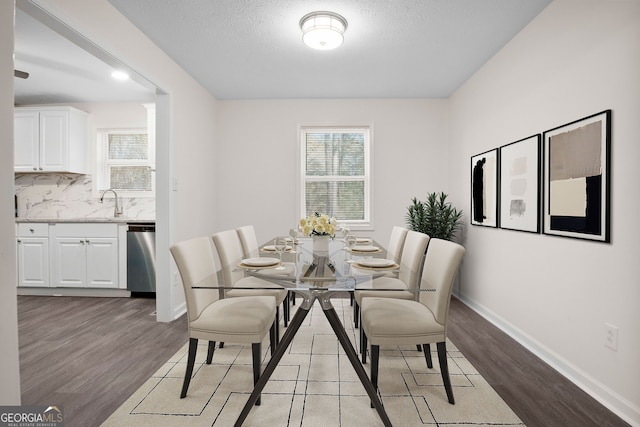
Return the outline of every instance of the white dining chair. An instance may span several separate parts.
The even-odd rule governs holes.
[[[270,295],[276,298],[278,306],[282,304],[284,326],[288,327],[288,292],[285,288],[263,279],[250,276],[245,276],[243,271],[236,266],[244,257],[244,253],[240,239],[236,230],[227,230],[213,234],[212,238],[220,259],[225,286],[234,288],[225,291],[225,297],[230,298],[239,296],[260,295]],[[279,320],[276,324],[277,340],[279,340]],[[277,312],[278,320],[280,317],[279,308],[277,308]]]
[[[243,250],[244,256],[247,258],[260,256],[259,251],[259,246],[253,225],[248,225],[237,228],[236,230],[241,242]]]
[[[259,380],[262,355],[261,344],[266,334],[270,329],[270,343],[272,356],[276,345],[276,299],[272,296],[246,296],[219,300],[217,273],[210,237],[198,237],[172,245],[170,249],[182,280],[187,308],[189,343],[187,365],[180,398],[186,396],[193,372],[199,339],[209,340],[206,364],[211,364],[216,342],[232,342],[252,345],[254,384]]]
[[[453,283],[465,250],[460,244],[440,239],[431,239],[425,258],[422,278],[420,284],[422,291],[418,293],[418,300],[371,297],[363,298],[361,302],[361,313],[364,351],[361,360],[366,364],[366,352],[367,340],[371,345],[371,372],[370,377],[375,389],[377,390],[380,345],[422,345],[428,368],[432,368],[432,362],[429,343],[436,343],[441,374],[449,403],[455,403],[449,375],[446,353],[446,343],[449,307]]]
[[[387,248],[387,258],[392,260],[398,264],[401,260],[402,253],[407,233],[409,230],[406,228],[398,226],[394,226],[392,230]]]
[[[426,234],[411,230],[407,230],[403,245],[398,277],[385,276],[374,279],[372,282],[372,290],[362,290],[354,292],[355,299],[354,310],[354,323],[356,328],[358,328],[359,314],[359,306],[362,298],[369,296],[376,296],[384,298],[395,298],[413,300],[416,296],[412,290],[417,289],[420,278],[423,258],[429,243],[430,237]],[[385,290],[382,291],[376,291],[376,288]]]
[[[397,226],[393,226],[387,247],[387,258],[399,264],[401,260],[402,252],[408,229],[403,227]],[[354,321],[357,328],[357,322],[355,321],[357,312],[354,303],[354,293],[350,291],[350,305],[354,306]],[[392,273],[393,276],[395,273]]]
[[[254,227],[251,225],[246,225],[236,229],[242,245],[244,256],[247,258],[256,257],[260,257],[260,249]],[[290,262],[283,262],[283,266],[285,267],[285,271],[279,270],[267,270],[263,271],[264,275],[274,274],[278,275],[287,274],[292,274],[295,270],[295,265]],[[286,318],[287,323],[290,319],[291,311],[288,302],[295,306],[295,292],[289,291],[286,299],[287,307],[283,314]]]

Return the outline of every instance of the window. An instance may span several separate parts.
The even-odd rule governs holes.
[[[311,215],[315,212],[324,213],[334,217],[342,224],[351,227],[368,227],[372,225],[371,211],[370,182],[371,169],[370,162],[370,130],[364,127],[354,128],[347,127],[343,128],[306,127],[301,129],[301,177],[301,216]]]
[[[98,152],[99,176],[97,190],[101,191],[111,188],[116,190],[120,194],[131,197],[142,196],[150,196],[155,194],[154,148],[146,130],[115,130],[103,130],[98,133],[99,148]]]

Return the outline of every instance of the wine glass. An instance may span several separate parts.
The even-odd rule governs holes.
[[[345,227],[342,228],[342,233],[343,237],[345,240],[345,246],[346,244],[346,238],[350,233],[350,229]]]
[[[274,240],[274,246],[275,252],[279,255],[280,263],[280,265],[275,269],[280,270],[285,269],[285,268],[282,264],[282,256],[285,251],[286,251],[287,247],[287,237],[276,237]]]
[[[348,248],[349,259],[347,261],[348,263],[352,263],[352,251],[355,246],[357,242],[357,237],[354,235],[350,234],[345,237],[345,241],[346,245]]]
[[[297,255],[298,251],[298,246],[300,242],[299,243],[300,232],[298,228],[291,228],[289,232],[289,236],[290,236],[292,240],[291,239],[292,248],[295,254]]]

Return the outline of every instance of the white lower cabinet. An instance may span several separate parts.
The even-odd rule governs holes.
[[[119,288],[119,258],[118,229],[117,224],[58,224],[52,225],[51,260],[51,287],[114,288]]]
[[[27,287],[49,287],[49,245],[48,224],[39,224],[25,223],[18,226],[17,239],[17,270],[18,286]]]

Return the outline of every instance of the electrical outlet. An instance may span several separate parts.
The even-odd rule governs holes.
[[[606,323],[605,324],[605,340],[604,345],[612,350],[617,351],[618,341],[618,329],[616,326]]]

